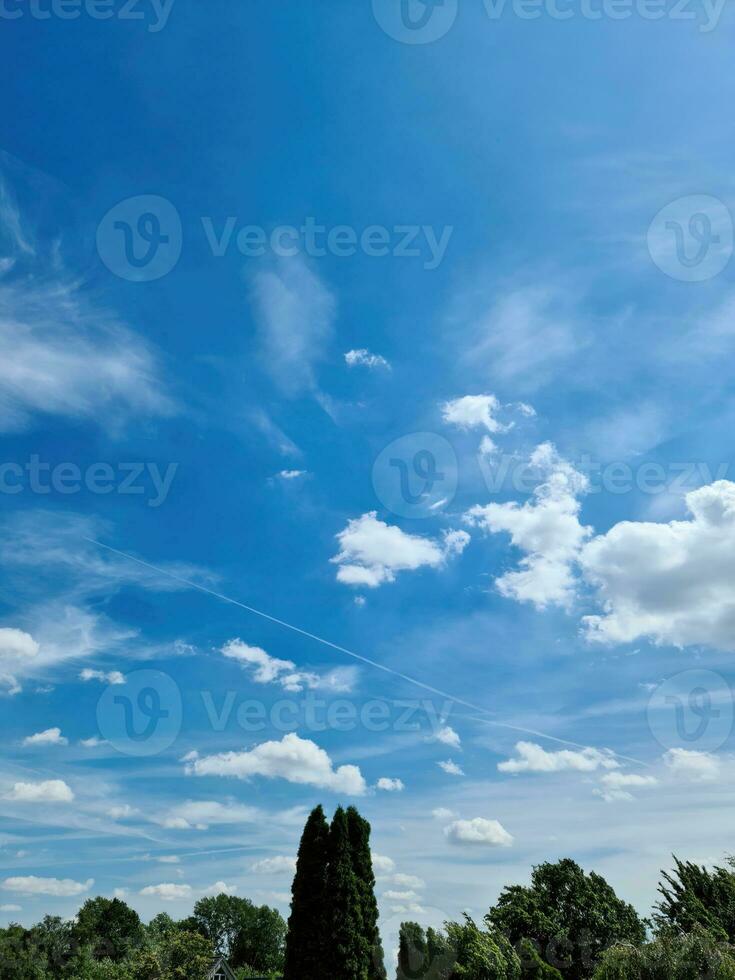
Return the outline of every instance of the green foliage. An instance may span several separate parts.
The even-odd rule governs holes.
[[[230,953],[230,962],[233,967],[246,967],[254,971],[254,975],[262,976],[281,972],[283,968],[286,932],[287,928],[286,923],[278,911],[267,906],[257,907],[242,899],[245,903],[241,908],[241,916],[238,921],[238,931]]]
[[[368,948],[369,961],[368,968],[368,980],[385,980],[386,976],[383,951],[378,926],[379,912],[375,892],[375,882],[370,845],[371,826],[359,813],[355,807],[349,807],[347,811],[347,820],[353,868],[359,893],[363,929]]]
[[[353,866],[347,815],[340,806],[336,811],[330,829],[328,848],[327,891],[330,917],[328,946],[325,951],[326,975],[341,980],[368,980],[368,970],[370,962],[370,951],[365,932],[362,914],[362,898]]]
[[[654,918],[658,934],[686,932],[692,931],[698,926],[708,930],[716,939],[735,942],[735,875],[731,868],[716,867],[711,871],[690,862],[682,862],[674,856],[675,870],[671,873],[662,872],[663,882],[658,886],[662,899],[657,906]]]
[[[414,980],[425,977],[429,964],[427,940],[423,928],[415,922],[407,921],[400,924],[397,975],[397,980]]]
[[[318,806],[311,812],[301,838],[292,890],[291,914],[289,918],[285,953],[284,980],[324,980],[323,964],[328,942],[327,877],[329,829],[322,806]]]
[[[110,959],[114,962],[118,962],[127,957],[131,952],[142,944],[144,931],[137,913],[120,900],[97,897],[86,901],[78,913],[76,922],[72,929],[74,943],[79,946],[90,946],[96,959]]]
[[[727,944],[719,943],[706,930],[698,929],[691,934],[678,936],[669,935],[639,947],[617,945],[608,950],[604,955],[594,975],[594,980],[692,980],[705,977],[709,980],[735,980],[735,950]]]
[[[503,891],[496,905],[486,917],[487,922],[502,932],[515,947],[524,939],[530,939],[541,952],[543,960],[557,968],[565,980],[583,980],[591,975],[603,951],[616,942],[626,942],[639,946],[645,939],[645,926],[631,905],[618,898],[610,885],[594,872],[588,875],[570,858],[554,863],[546,863],[534,868],[531,886],[510,886]]]
[[[520,980],[521,974],[520,960],[508,941],[503,935],[494,930],[481,930],[470,917],[466,916],[464,924],[450,923],[446,926],[449,941],[455,952],[456,962],[450,976],[450,980]]]
[[[562,975],[557,969],[544,961],[534,943],[528,939],[524,939],[518,944],[517,951],[521,965],[521,974],[524,980],[562,980]]]

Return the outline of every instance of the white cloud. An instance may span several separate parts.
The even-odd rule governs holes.
[[[382,777],[377,780],[376,787],[379,790],[389,792],[399,792],[405,789],[404,783],[400,779],[394,778]]]
[[[282,778],[292,783],[315,786],[335,792],[358,796],[366,792],[366,783],[358,767],[351,765],[343,765],[335,770],[327,753],[312,741],[303,739],[294,733],[289,733],[280,741],[267,741],[248,751],[236,752],[226,752],[196,760],[188,766],[187,772],[199,776],[216,775],[246,779],[258,775],[268,778]]]
[[[680,776],[686,779],[706,781],[716,779],[720,773],[720,760],[715,756],[707,752],[675,748],[665,752],[664,761],[669,770],[676,776]]]
[[[129,893],[128,889],[124,887],[114,888],[113,894],[113,898],[116,898],[122,901],[126,900]]]
[[[307,475],[307,471],[300,469],[287,469],[279,471],[277,475],[278,478],[288,481],[294,480]]]
[[[252,872],[259,874],[293,874],[296,869],[296,858],[282,855],[278,855],[270,858],[261,859],[253,864],[251,868]]]
[[[728,651],[735,651],[735,594],[731,586],[735,578],[735,483],[721,480],[688,493],[685,499],[691,518],[667,523],[632,522],[627,521],[614,525],[606,534],[596,537],[583,548],[580,560],[585,577],[597,591],[597,596],[604,608],[603,614],[584,617],[588,638],[608,643],[625,643],[645,636],[657,643],[679,646],[702,644]]]
[[[374,872],[381,875],[390,874],[395,870],[395,862],[389,857],[372,852],[372,861]]]
[[[408,903],[416,901],[420,896],[415,891],[409,890],[404,891],[388,890],[382,896],[387,900]]]
[[[20,693],[22,689],[16,677],[18,670],[37,657],[40,648],[38,642],[28,633],[18,629],[9,627],[0,627],[0,686],[7,687],[7,693],[14,695]]]
[[[166,393],[155,355],[147,343],[133,333],[108,311],[94,306],[88,292],[82,292],[76,283],[62,278],[43,278],[29,274],[14,281],[0,280],[0,430],[13,431],[28,428],[35,415],[55,415],[101,423],[116,428],[131,416],[166,416],[174,413],[174,404]]]
[[[443,821],[446,820],[451,820],[459,816],[458,814],[448,808],[440,807],[432,810],[432,818]]]
[[[469,340],[463,360],[475,371],[491,370],[493,376],[526,391],[533,390],[549,382],[566,361],[578,354],[582,346],[581,335],[583,329],[578,309],[578,297],[570,291],[555,284],[551,286],[542,285],[522,286],[508,290],[493,288],[493,301],[482,311],[471,310],[467,312]],[[452,328],[456,338],[456,327],[453,322]]]
[[[155,859],[158,863],[167,864],[180,864],[180,858],[175,855],[163,855],[165,856],[160,856]]]
[[[646,789],[657,785],[659,780],[655,777],[615,771],[606,774],[600,779],[603,788],[592,791],[607,802],[624,801],[634,800],[630,789]]]
[[[97,748],[103,745],[107,744],[106,741],[97,736],[92,736],[89,738],[80,740],[80,745],[85,748]]]
[[[22,911],[22,907],[18,905],[14,904],[2,904],[0,907],[0,912],[7,913],[16,913]]]
[[[291,693],[297,693],[307,688],[312,690],[323,689],[344,693],[352,691],[357,675],[356,667],[340,667],[323,675],[313,672],[299,670],[292,661],[275,658],[259,647],[249,645],[238,639],[232,639],[222,647],[221,652],[225,657],[235,660],[251,673],[253,679],[256,683],[263,684],[277,683],[285,690]]]
[[[44,731],[36,733],[23,739],[22,745],[26,747],[43,746],[63,746],[68,745],[68,739],[62,735],[60,728],[54,727]]]
[[[129,818],[139,812],[129,804],[121,804],[110,807],[107,811],[107,815],[114,820],[120,820]]]
[[[349,350],[343,355],[346,363],[349,367],[362,366],[372,369],[379,368],[390,369],[390,363],[381,355],[372,353],[367,348]]]
[[[44,878],[32,876],[26,877],[13,877],[5,879],[2,884],[3,889],[27,895],[39,895],[55,897],[75,897],[89,891],[94,884],[94,879],[89,879],[83,883],[68,879]]]
[[[461,767],[451,760],[437,762],[437,764],[446,774],[457,776],[464,776],[465,774]]]
[[[419,877],[402,873],[398,873],[393,876],[392,881],[396,886],[411,889],[422,889],[426,887],[425,881]]]
[[[311,271],[301,256],[278,260],[271,268],[257,272],[252,279],[251,297],[257,326],[261,358],[265,368],[283,394],[294,397],[317,390],[315,370],[332,335],[336,309],[335,298],[315,273]]]
[[[222,894],[231,896],[235,894],[237,890],[237,886],[220,880],[202,890],[204,895],[215,896]]]
[[[489,432],[494,433],[505,431],[508,427],[500,423],[494,416],[501,408],[500,402],[493,394],[485,395],[467,395],[445,403],[441,407],[443,420],[447,423],[455,425],[463,429],[484,428]]]
[[[162,884],[147,886],[140,890],[140,895],[142,896],[159,898],[160,900],[169,902],[186,900],[191,898],[193,893],[190,885],[186,884],[160,883]]]
[[[16,782],[10,792],[4,798],[15,802],[32,803],[73,802],[74,794],[69,786],[60,779],[37,782]]]
[[[187,801],[172,808],[164,814],[157,817],[153,821],[169,829],[192,830],[206,831],[210,826],[221,825],[231,825],[257,822],[262,816],[261,812],[255,807],[231,802],[225,803],[218,801]]]
[[[512,845],[514,839],[497,820],[490,820],[478,817],[471,820],[456,820],[444,829],[445,836],[452,842],[458,844],[471,844],[508,847]]]
[[[461,740],[459,735],[454,729],[449,726],[442,726],[433,736],[434,739],[451,747],[459,749],[461,746]]]
[[[574,564],[585,541],[591,535],[591,529],[582,525],[579,520],[581,506],[578,497],[587,492],[589,485],[587,478],[559,455],[551,443],[543,443],[535,449],[530,460],[531,469],[537,472],[541,481],[535,489],[532,500],[520,505],[514,502],[473,506],[465,515],[465,521],[490,533],[508,532],[514,545],[525,553],[518,571],[507,572],[495,581],[501,595],[523,602],[528,601],[541,608],[551,604],[569,606],[575,594]]]
[[[514,747],[519,758],[507,760],[498,764],[498,770],[507,773],[533,772],[544,773],[567,771],[593,772],[599,769],[616,769],[620,766],[611,752],[588,747],[580,750],[571,750],[567,749],[551,752],[536,743],[521,741]]]
[[[372,511],[348,522],[347,527],[337,534],[340,550],[330,561],[339,565],[337,579],[344,584],[374,588],[388,582],[393,582],[398,572],[427,567],[440,568],[450,556],[461,554],[470,539],[466,532],[457,530],[444,532],[443,542],[404,532],[399,527],[387,524],[377,519],[377,513]]]
[[[124,685],[126,682],[124,675],[119,671],[113,671],[107,672],[86,668],[80,672],[80,680],[87,682],[94,680],[111,685]]]

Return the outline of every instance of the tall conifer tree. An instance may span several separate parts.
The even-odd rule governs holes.
[[[324,980],[324,966],[332,940],[327,897],[327,877],[329,829],[322,806],[317,806],[310,814],[302,836],[298,854],[296,872],[292,888],[291,914],[289,918],[284,970],[284,980]]]
[[[369,959],[368,966],[368,980],[385,980],[386,976],[383,950],[379,934],[378,921],[379,915],[377,901],[375,897],[375,882],[370,845],[370,836],[371,828],[369,822],[360,815],[356,808],[351,806],[347,811],[347,819],[353,867],[356,878],[360,900],[363,934],[366,941]]]
[[[369,945],[364,931],[362,911],[362,897],[354,869],[347,816],[343,808],[339,807],[335,813],[330,829],[329,844],[329,862],[327,878],[327,890],[330,913],[328,953],[322,965],[322,979],[327,976],[331,980],[369,980],[368,970],[370,959]]]

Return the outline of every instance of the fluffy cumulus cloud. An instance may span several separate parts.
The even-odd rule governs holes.
[[[202,893],[206,896],[217,896],[222,894],[232,896],[237,892],[237,886],[233,884],[229,884],[221,880],[219,880],[211,885],[204,888]]]
[[[60,728],[54,727],[24,738],[22,744],[26,747],[34,747],[65,746],[68,744],[68,739],[62,735]]]
[[[440,728],[432,737],[433,739],[453,748],[461,749],[461,740],[459,735],[451,726],[445,725]]]
[[[26,803],[46,803],[73,802],[74,794],[68,784],[62,780],[57,779],[37,782],[16,782],[11,790],[4,798],[15,802]]]
[[[489,393],[484,395],[468,395],[446,402],[441,407],[443,421],[463,429],[481,428],[493,433],[505,431],[507,427],[499,422],[495,416],[501,408],[500,401],[493,395]]]
[[[302,739],[294,733],[289,733],[280,741],[267,741],[248,751],[230,751],[195,760],[187,766],[187,772],[197,776],[216,775],[241,779],[249,779],[255,776],[284,779],[294,784],[309,785],[347,795],[360,796],[366,792],[367,785],[358,767],[351,765],[344,765],[335,769],[328,754],[311,740]]]
[[[293,874],[296,869],[296,857],[279,855],[269,858],[262,859],[254,863],[251,867],[251,871],[257,874]]]
[[[86,668],[80,672],[80,679],[84,682],[97,681],[111,685],[123,685],[126,683],[124,675],[119,671],[113,671],[107,672]]]
[[[438,761],[437,764],[446,774],[456,776],[464,776],[465,774],[461,767],[452,760]]]
[[[610,643],[623,643],[646,637],[657,643],[681,646],[700,644],[728,651],[735,651],[735,592],[732,587],[735,576],[735,482],[720,480],[685,495],[690,518],[667,523],[621,522],[585,545],[580,560],[586,578],[596,589],[604,610],[602,614],[585,617],[588,638]]]
[[[345,363],[350,367],[362,366],[371,369],[381,368],[386,369],[390,369],[390,363],[381,355],[373,353],[365,348],[348,350],[344,355]]]
[[[354,685],[357,672],[355,668],[341,667],[322,675],[314,672],[298,670],[294,662],[273,657],[260,647],[250,645],[237,638],[229,641],[222,647],[221,652],[225,657],[236,661],[251,674],[253,680],[260,684],[277,684],[290,693],[298,693],[306,688],[311,690],[322,689],[338,693],[345,693],[351,691]]]
[[[191,886],[187,884],[162,883],[157,885],[152,885],[144,887],[140,892],[141,896],[158,898],[163,901],[171,902],[189,900],[192,896],[193,892]]]
[[[376,874],[383,875],[391,874],[395,869],[395,862],[390,857],[372,852],[372,860],[373,868]]]
[[[28,633],[13,627],[1,627],[0,632],[0,689],[5,688],[7,692],[12,695],[20,693],[22,689],[17,678],[19,672],[37,657],[40,649],[39,643]]]
[[[441,540],[437,540],[407,533],[399,528],[379,520],[376,512],[372,511],[349,521],[347,525],[337,536],[340,548],[339,553],[330,560],[338,566],[337,579],[344,584],[372,588],[394,581],[397,573],[416,570],[423,567],[439,568],[451,557],[462,553],[469,540],[469,534],[460,530],[445,531]]]
[[[548,751],[536,743],[521,741],[515,747],[517,757],[509,759],[498,764],[498,771],[515,774],[523,772],[548,773],[567,771],[592,772],[600,769],[607,770],[617,769],[619,764],[611,752],[588,747],[578,750],[565,749],[557,751]]]
[[[531,471],[538,474],[539,482],[530,501],[520,505],[516,502],[494,503],[472,507],[464,516],[468,524],[479,527],[488,533],[506,533],[510,535],[512,544],[524,553],[519,570],[509,571],[494,581],[502,595],[543,608],[549,605],[570,606],[576,591],[575,564],[581,548],[592,532],[580,522],[580,496],[587,492],[589,485],[587,478],[559,455],[551,443],[543,443],[535,449],[530,460]]]
[[[605,774],[600,781],[601,787],[592,791],[607,802],[624,801],[629,801],[633,800],[632,790],[651,788],[659,784],[656,777],[618,771],[614,771]]]
[[[698,780],[707,781],[716,779],[720,773],[720,760],[714,755],[707,752],[675,748],[668,751],[664,757],[664,762],[670,772],[679,777],[690,780]]]
[[[508,847],[512,845],[514,839],[512,835],[506,831],[499,821],[479,817],[469,820],[456,820],[444,828],[445,837],[453,843],[463,845],[480,845],[496,847]]]
[[[157,816],[153,821],[168,829],[206,831],[210,826],[223,825],[232,825],[257,822],[262,816],[261,812],[255,807],[234,802],[206,801],[186,801]]]
[[[379,790],[389,792],[402,792],[405,788],[404,784],[401,779],[394,778],[382,777],[377,780],[376,787]]]
[[[89,879],[83,883],[68,879],[45,878],[33,876],[26,877],[13,877],[5,879],[1,884],[4,890],[32,896],[75,897],[87,892],[94,886],[94,879]]]

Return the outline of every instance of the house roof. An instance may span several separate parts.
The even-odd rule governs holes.
[[[226,980],[236,980],[235,975],[227,963],[224,957],[219,956],[215,961],[209,973],[210,980],[212,980],[218,974],[223,974]]]

